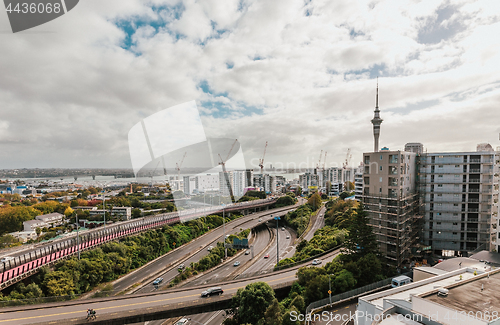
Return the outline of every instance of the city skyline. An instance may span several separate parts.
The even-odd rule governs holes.
[[[126,132],[142,119],[169,107],[195,99],[207,137],[239,139],[248,168],[257,168],[267,140],[266,167],[290,164],[315,167],[321,150],[328,152],[326,166],[342,166],[349,147],[353,156],[351,165],[358,166],[364,152],[373,151],[372,120],[376,103],[377,76],[379,90],[378,103],[381,119],[380,146],[403,151],[405,143],[420,142],[428,152],[473,152],[478,143],[488,142],[495,148],[500,146],[497,103],[500,96],[498,63],[500,42],[496,36],[500,28],[500,5],[490,1],[379,1],[375,2],[279,1],[147,1],[129,0],[100,2],[91,0],[82,3],[60,18],[27,31],[12,34],[6,13],[0,13],[0,30],[5,46],[0,49],[0,100],[3,104],[0,125],[1,168],[131,168]]]

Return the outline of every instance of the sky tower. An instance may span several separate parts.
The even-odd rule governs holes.
[[[374,143],[374,152],[378,152],[379,150],[379,144],[380,126],[383,120],[381,119],[379,115],[380,111],[378,105],[378,78],[377,76],[377,80],[376,101],[376,105],[374,113],[374,117],[371,121],[373,125]]]

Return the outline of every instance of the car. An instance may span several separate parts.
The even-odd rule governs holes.
[[[318,259],[314,259],[312,263],[312,265],[318,265],[322,263],[322,261]]]
[[[290,239],[290,236],[288,235],[287,234],[286,239]]]
[[[268,254],[263,257],[265,258],[269,258],[269,254]]]
[[[160,277],[158,278],[153,281],[153,285],[157,285],[161,283],[163,280],[164,279]]]
[[[263,221],[262,220],[262,218],[259,218],[259,222]]]
[[[208,249],[209,253],[213,248],[213,246],[209,246]]]
[[[175,325],[184,325],[188,323],[189,321],[189,319],[183,318],[182,319],[175,323]]]
[[[245,253],[245,255],[249,255],[250,254],[250,250],[247,250]]]
[[[180,264],[178,267],[179,270],[183,270],[185,267],[185,265],[184,264]]]
[[[285,228],[283,226],[281,230],[284,231],[285,231]]]
[[[215,288],[210,288],[205,291],[204,291],[201,293],[201,297],[207,297],[215,295],[219,295],[223,294],[223,289],[222,291],[221,287],[213,287]]]
[[[235,267],[240,265],[240,262],[239,261],[235,261],[233,265],[234,267],[235,265]]]

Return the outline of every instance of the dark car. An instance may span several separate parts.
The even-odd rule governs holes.
[[[223,294],[223,290],[219,287],[213,287],[215,288],[210,288],[205,291],[204,290],[201,294],[201,297],[207,297],[215,295],[219,295]]]
[[[161,283],[163,280],[164,279],[160,277],[156,279],[155,279],[153,283],[153,285],[157,285]]]

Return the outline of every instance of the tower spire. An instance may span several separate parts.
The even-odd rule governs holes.
[[[377,77],[376,98],[376,105],[374,113],[374,117],[371,121],[373,125],[374,143],[374,152],[378,152],[379,144],[380,126],[383,120],[380,118],[379,114],[380,112],[378,104],[378,77]]]

